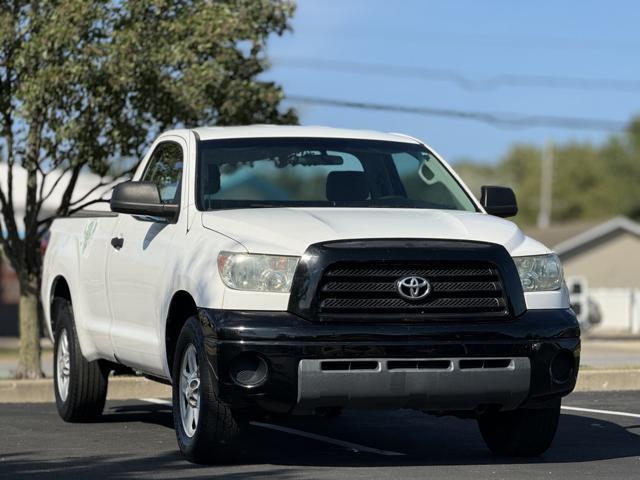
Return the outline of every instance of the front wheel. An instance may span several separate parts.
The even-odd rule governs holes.
[[[511,411],[490,413],[481,415],[478,419],[480,430],[484,440],[488,447],[494,454],[521,457],[528,457],[541,455],[549,448],[555,436],[560,416],[561,402],[558,398],[551,406],[540,408],[522,408]]]
[[[215,378],[207,360],[201,326],[194,316],[185,323],[178,340],[174,358],[172,382],[173,417],[179,448],[188,460],[195,463],[221,463],[236,459],[239,450],[240,422],[232,410],[218,399],[215,393]]]

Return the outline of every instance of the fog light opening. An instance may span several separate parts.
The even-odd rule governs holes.
[[[550,373],[552,381],[557,384],[563,384],[568,382],[571,378],[574,372],[574,367],[575,363],[573,355],[567,351],[561,351],[555,355],[551,362],[550,369]]]
[[[268,366],[265,360],[257,354],[250,352],[246,352],[237,356],[232,360],[229,371],[231,379],[238,385],[245,388],[254,388],[260,386],[267,380],[269,372]]]

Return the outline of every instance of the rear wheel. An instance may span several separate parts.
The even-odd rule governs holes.
[[[55,298],[53,304],[53,311],[57,324],[55,335],[54,352],[54,389],[57,409],[62,419],[68,422],[87,422],[97,420],[101,415],[105,404],[108,380],[108,371],[102,367],[98,361],[87,362],[83,357],[77,337],[71,303],[65,299]]]
[[[185,324],[178,339],[173,366],[173,415],[178,444],[180,449],[187,459],[195,463],[223,463],[236,459],[239,451],[240,423],[238,416],[226,405],[221,402],[215,393],[215,378],[207,360],[201,326],[196,318],[192,317]]]
[[[543,408],[523,408],[505,412],[498,412],[481,415],[478,420],[481,433],[488,447],[494,454],[501,455],[527,457],[541,455],[549,448],[555,436],[559,420],[561,403],[559,399],[553,402],[551,406]]]

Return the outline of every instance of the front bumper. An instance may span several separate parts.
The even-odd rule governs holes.
[[[318,407],[351,406],[413,408],[442,411],[467,411],[486,406],[508,409],[537,404],[570,393],[574,388],[579,367],[580,343],[578,324],[572,310],[530,310],[513,319],[497,321],[458,321],[405,324],[391,323],[326,324],[308,321],[288,312],[247,312],[201,309],[200,318],[205,334],[205,345],[213,373],[218,380],[217,393],[221,400],[235,408],[256,408],[281,413],[309,413]],[[265,382],[253,388],[242,387],[234,382],[230,373],[233,361],[241,354],[258,355],[266,361],[269,375]],[[561,378],[552,374],[554,359],[569,360],[571,369]],[[369,371],[343,367],[345,362],[368,359]],[[407,362],[390,367],[389,363],[397,360],[424,362],[430,360],[441,361],[412,365]],[[329,366],[325,371],[322,363],[339,359],[342,370]],[[481,363],[482,359],[503,361]]]

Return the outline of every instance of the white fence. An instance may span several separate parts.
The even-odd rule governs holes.
[[[592,300],[597,303],[600,309],[602,317],[600,324],[593,328],[592,333],[629,334],[640,334],[640,290],[628,288],[589,288],[588,293]]]

